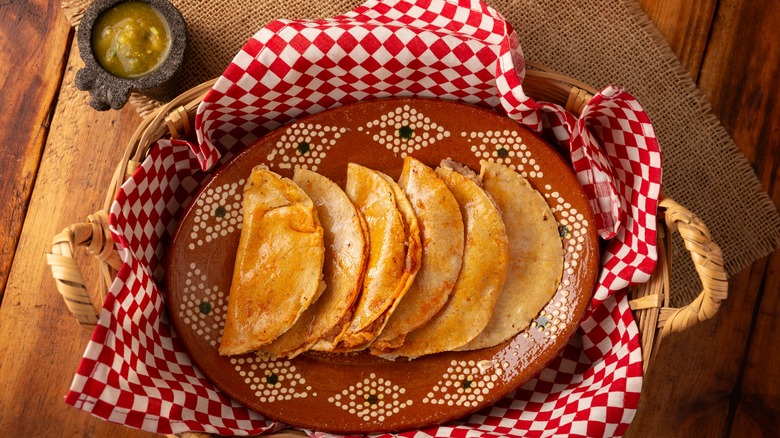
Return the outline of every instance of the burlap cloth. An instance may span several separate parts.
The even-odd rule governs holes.
[[[708,102],[685,71],[663,38],[634,0],[585,0],[571,4],[553,0],[487,0],[488,4],[504,15],[520,36],[526,58],[601,89],[608,84],[620,85],[637,97],[652,118],[663,154],[664,192],[697,214],[710,228],[714,241],[722,247],[727,270],[731,275],[780,246],[780,218],[776,207],[761,186],[749,164],[712,112]],[[360,4],[361,0],[312,1],[308,0],[267,1],[245,0],[172,0],[185,17],[189,29],[190,49],[178,79],[182,91],[219,76],[245,42],[266,23],[276,18],[307,19],[333,16],[347,11]],[[679,241],[675,245],[672,280],[673,306],[685,305],[702,290],[693,265]],[[90,2],[86,0],[64,0],[62,9],[75,26]],[[148,112],[155,103],[134,95],[131,102],[140,113]]]

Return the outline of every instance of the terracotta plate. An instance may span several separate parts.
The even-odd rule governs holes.
[[[196,364],[217,386],[238,401],[263,415],[296,426],[341,433],[368,433],[425,427],[458,418],[491,404],[533,377],[565,344],[577,326],[593,291],[599,263],[595,224],[586,199],[569,167],[548,144],[515,122],[486,109],[437,100],[395,99],[364,102],[324,112],[277,129],[223,166],[201,190],[183,217],[168,254],[167,299],[172,322]],[[532,185],[543,194],[555,215],[565,251],[564,275],[555,295],[530,328],[500,346],[476,351],[438,354],[413,360],[387,361],[364,353],[335,355],[308,353],[291,360],[264,360],[250,354],[239,357],[219,357],[217,350],[225,317],[235,254],[240,234],[242,189],[252,167],[262,162],[288,178],[297,165],[325,174],[343,187],[348,161],[356,162],[398,178],[407,153],[432,166],[449,156],[478,171],[480,158],[506,163],[527,177]]]

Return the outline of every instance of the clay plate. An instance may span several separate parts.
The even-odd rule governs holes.
[[[264,415],[295,426],[338,433],[371,433],[427,427],[461,417],[495,402],[534,376],[558,353],[575,330],[593,291],[599,260],[594,221],[586,199],[570,168],[548,144],[516,122],[486,109],[444,101],[420,99],[391,99],[364,102],[327,111],[274,130],[215,172],[213,178],[203,186],[181,220],[168,254],[167,301],[172,323],[196,364],[219,388],[244,405]],[[557,220],[565,254],[563,278],[555,295],[531,326],[513,339],[495,347],[474,351],[437,354],[412,360],[387,361],[365,353],[341,354],[306,353],[291,360],[264,360],[250,354],[238,357],[220,357],[217,350],[225,317],[235,255],[240,233],[242,188],[252,167],[262,162],[288,178],[297,165],[325,174],[343,187],[348,162],[356,162],[398,178],[407,153],[434,167],[444,158],[451,157],[478,171],[480,158],[506,163],[525,175],[548,202]]]

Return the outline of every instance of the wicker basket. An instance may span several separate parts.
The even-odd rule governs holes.
[[[676,202],[662,195],[659,205],[658,224],[658,261],[656,269],[649,282],[632,289],[630,304],[639,326],[643,358],[643,369],[647,370],[662,338],[672,333],[684,330],[699,322],[713,317],[727,296],[727,275],[724,269],[721,250],[712,240],[706,225],[694,214]],[[135,131],[115,172],[102,210],[89,216],[86,222],[71,225],[54,237],[50,253],[46,254],[57,288],[71,312],[85,329],[94,329],[103,300],[120,266],[121,262],[108,230],[108,210],[122,183],[131,176],[146,156],[152,144],[162,137],[178,138],[192,131],[196,109],[216,80],[212,80],[189,90],[147,116]],[[530,63],[523,86],[525,93],[538,100],[556,102],[577,116],[597,91],[588,85],[551,71],[541,66]],[[679,233],[691,255],[703,287],[701,292],[691,303],[679,308],[670,307],[671,237],[675,231]],[[90,294],[74,258],[74,250],[82,245],[99,261],[100,277],[98,293]],[[186,433],[185,437],[208,437],[208,434]],[[280,432],[275,436],[300,436],[294,432]]]

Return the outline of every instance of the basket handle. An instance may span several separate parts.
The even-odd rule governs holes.
[[[74,315],[81,326],[92,331],[97,323],[99,311],[103,305],[103,300],[122,262],[111,238],[108,228],[108,214],[103,210],[88,216],[87,222],[71,225],[55,236],[52,241],[51,252],[46,254],[47,263],[50,265],[57,289],[62,296],[70,312]],[[99,294],[95,296],[88,293],[86,284],[74,257],[74,251],[77,246],[85,246],[89,252],[99,260],[100,279],[99,284]]]
[[[671,199],[662,195],[659,204],[659,211],[662,215],[666,228],[659,226],[658,233],[658,259],[657,267],[650,280],[634,289],[634,299],[630,301],[631,308],[636,311],[640,311],[639,318],[640,325],[652,320],[656,327],[646,327],[643,331],[648,338],[644,341],[652,343],[655,329],[662,329],[656,342],[672,333],[680,332],[702,321],[712,318],[728,295],[728,276],[725,270],[721,249],[712,239],[708,229],[701,219],[683,206]],[[669,303],[669,273],[671,269],[672,253],[671,236],[673,232],[678,232],[691,256],[702,284],[702,291],[690,304],[679,308],[663,307]],[[644,318],[648,312],[655,313],[651,318]]]
[[[680,332],[702,321],[712,318],[728,295],[728,279],[724,266],[721,250],[712,240],[708,229],[701,219],[684,207],[671,199],[662,195],[659,203],[658,250],[658,261],[649,281],[632,287],[630,305],[635,314],[641,337],[643,370],[647,371],[662,339],[672,333]],[[674,232],[678,232],[682,238],[685,246],[690,253],[703,287],[699,295],[689,304],[680,308],[664,307],[669,305],[670,297],[670,277],[672,257],[672,246],[671,237]]]
[[[721,248],[713,242],[708,229],[699,217],[669,198],[661,198],[660,207],[665,210],[665,220],[670,233],[677,231],[682,238],[686,248],[690,253],[703,287],[701,293],[689,304],[680,308],[661,308],[658,323],[662,330],[661,337],[687,329],[699,322],[712,318],[718,311],[721,304],[728,296],[728,276],[725,270]],[[667,243],[667,251],[671,252],[671,245]],[[668,259],[672,261],[669,253]]]
[[[170,135],[175,138],[185,135],[193,128],[191,121],[194,117],[199,103],[217,80],[213,79],[185,92],[167,104],[160,107],[144,119],[133,135],[124,155],[114,173],[104,205],[104,209],[88,217],[87,222],[71,225],[55,236],[52,242],[51,252],[46,253],[47,262],[51,267],[56,286],[63,298],[69,310],[76,318],[82,327],[90,330],[94,329],[107,292],[122,263],[108,230],[108,210],[122,183],[129,178],[138,167],[154,141],[165,135]],[[99,294],[89,295],[85,281],[73,256],[76,246],[86,246],[89,252],[98,259],[100,273]]]

